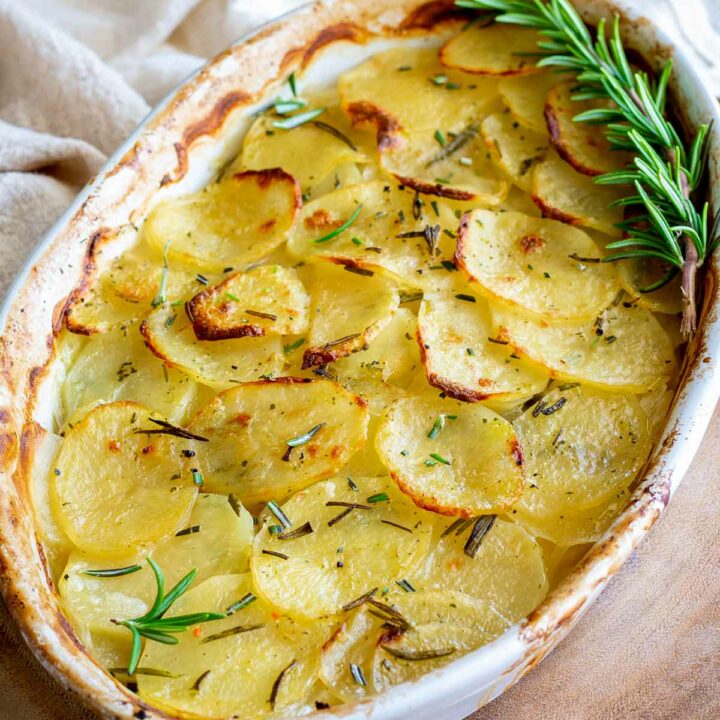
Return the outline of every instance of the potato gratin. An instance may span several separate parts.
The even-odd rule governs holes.
[[[622,166],[626,158],[607,149],[598,130],[571,121],[577,110],[562,75],[538,72],[518,53],[535,49],[535,31],[475,26],[437,47],[386,49],[342,75],[336,88],[299,88],[293,75],[277,101],[254,117],[237,158],[205,189],[158,203],[140,228],[129,226],[93,240],[85,280],[70,299],[59,347],[63,376],[57,433],[45,435],[31,488],[45,547],[64,608],[88,649],[114,676],[156,707],[181,716],[258,718],[353,702],[430,671],[491,640],[532,611],[610,525],[647,458],[669,406],[677,363],[679,294],[676,283],[651,293],[639,291],[663,275],[663,267],[600,261],[622,215],[612,186],[595,186],[592,176]]]

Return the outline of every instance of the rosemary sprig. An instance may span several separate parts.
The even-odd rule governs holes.
[[[203,612],[164,618],[164,616],[178,598],[186,592],[197,574],[197,570],[193,569],[186,575],[165,595],[164,588],[164,574],[157,564],[149,557],[147,561],[154,573],[157,587],[155,600],[149,611],[141,617],[130,619],[110,619],[113,623],[127,628],[132,633],[132,646],[127,671],[129,675],[133,675],[138,667],[142,649],[142,638],[169,644],[176,644],[180,641],[173,635],[183,632],[193,625],[226,617],[225,613]]]
[[[572,97],[576,100],[611,100],[612,106],[593,109],[576,115],[574,121],[601,125],[613,149],[633,153],[633,161],[627,168],[599,176],[596,183],[632,186],[635,192],[615,204],[630,209],[630,218],[620,225],[626,237],[607,246],[613,253],[605,261],[629,259],[658,259],[672,267],[666,277],[644,291],[658,289],[680,271],[682,275],[683,311],[681,330],[686,337],[695,332],[697,325],[696,296],[696,274],[718,244],[717,221],[711,223],[709,204],[693,197],[700,185],[707,162],[709,125],[700,125],[691,143],[685,144],[680,133],[665,112],[667,88],[673,65],[668,61],[656,79],[631,69],[621,39],[617,14],[608,37],[604,20],[598,22],[595,41],[577,12],[568,0],[456,0],[457,6],[493,12],[496,22],[520,25],[537,29],[544,38],[539,42],[538,67],[554,67],[574,75],[578,84]]]

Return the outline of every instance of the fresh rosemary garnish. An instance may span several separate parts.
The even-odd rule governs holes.
[[[486,515],[478,518],[475,522],[468,539],[464,547],[465,554],[474,559],[483,541],[492,528],[496,519],[497,515]]]
[[[374,276],[375,272],[370,269],[348,265],[344,265],[343,268],[344,270],[361,276],[370,277]]]
[[[467,302],[476,303],[476,298],[475,296],[463,293],[459,293],[455,295],[456,299]]]
[[[274,710],[280,686],[285,675],[290,669],[296,665],[296,661],[294,658],[286,667],[282,669],[273,683],[269,699],[269,703],[272,709]]]
[[[344,232],[355,222],[363,208],[363,204],[361,202],[348,219],[341,224],[341,225],[320,238],[313,240],[316,245],[330,241]]]
[[[579,256],[577,253],[573,253],[567,256],[578,262],[588,264],[598,264],[602,262],[602,258],[584,257]]]
[[[329,349],[336,346],[355,339],[361,335],[361,333],[355,333],[348,335],[328,342],[323,345],[323,349]]]
[[[236,635],[256,630],[264,627],[264,623],[244,626],[242,625],[227,629],[223,631],[207,636],[200,641],[201,644],[205,644]]]
[[[308,521],[302,525],[295,530],[287,532],[279,533],[277,534],[277,538],[281,540],[290,540],[299,538],[312,533],[314,531],[310,522]]]
[[[204,483],[204,479],[202,473],[198,469],[194,468],[191,470],[191,474],[193,481],[193,483],[197,486],[201,487]]]
[[[199,525],[194,525],[186,528],[179,531],[175,534],[176,537],[180,537],[189,535],[197,533],[202,530],[202,526],[198,524]]]
[[[456,536],[462,534],[463,531],[472,524],[474,523],[474,518],[458,518],[446,528],[441,535],[441,539],[455,532]]]
[[[389,525],[411,534],[414,533],[412,529],[392,521],[384,519],[381,519],[381,523]]]
[[[290,344],[286,344],[283,346],[283,350],[286,355],[301,347],[305,342],[305,338],[299,338],[299,339]]]
[[[250,309],[246,309],[245,312],[249,315],[273,321],[278,320],[277,315],[260,311]]]
[[[230,616],[242,609],[248,606],[256,600],[256,596],[252,593],[248,593],[239,600],[233,603],[227,607],[225,612],[226,616]]]
[[[402,614],[393,607],[370,596],[366,601],[375,609],[369,612],[377,617],[381,618],[384,622],[393,627],[402,630],[409,630],[412,626]]]
[[[381,645],[383,651],[396,658],[407,661],[421,661],[439,658],[448,656],[456,652],[456,648],[442,648],[435,650],[405,650],[388,646]]]
[[[479,132],[478,126],[471,125],[460,132],[426,163],[426,167],[429,167],[448,158],[463,147],[477,136]]]
[[[211,670],[206,670],[198,676],[191,687],[191,691],[197,692],[199,691],[203,682],[207,677],[210,674]]]
[[[367,682],[363,672],[360,666],[354,663],[350,663],[349,666],[351,674],[356,684],[362,687],[367,687]]]
[[[296,79],[295,72],[292,72],[288,78],[288,84],[292,93],[293,97],[297,97],[297,84]]]
[[[161,669],[145,667],[137,667],[134,673],[129,673],[127,668],[115,667],[108,670],[112,675],[141,675],[174,679],[180,676]]]
[[[323,107],[314,109],[295,115],[293,115],[281,120],[275,120],[271,123],[275,128],[289,130],[314,120],[316,118],[325,112],[326,108]]]
[[[271,556],[286,560],[289,559],[289,556],[283,553],[271,550],[263,549],[262,554],[270,555]]]
[[[381,492],[368,497],[366,500],[368,503],[389,502],[389,497],[386,492]]]
[[[351,601],[342,606],[342,611],[348,612],[353,609],[365,603],[377,593],[379,587],[375,587],[366,593]]]
[[[129,566],[117,568],[92,570],[86,570],[82,571],[82,574],[95,577],[117,577],[131,574],[141,570],[143,566],[135,564]]]
[[[338,129],[327,123],[320,121],[316,121],[312,124],[319,129],[324,131],[332,135],[343,142],[351,149],[357,153],[358,149],[354,142]]]
[[[405,579],[396,580],[396,584],[400,587],[406,592],[416,592],[416,590],[409,581]]]
[[[576,100],[601,100],[604,105],[575,115],[574,120],[603,126],[611,148],[632,153],[634,161],[624,169],[597,176],[596,183],[630,186],[635,192],[613,204],[630,209],[628,220],[619,224],[625,235],[623,239],[609,243],[607,249],[617,251],[603,260],[659,259],[673,268],[666,276],[648,288],[656,289],[669,282],[679,270],[682,274],[682,335],[689,336],[697,329],[696,274],[720,242],[717,232],[718,216],[711,222],[709,205],[695,196],[701,185],[707,163],[709,125],[701,124],[690,144],[685,144],[674,122],[666,116],[667,89],[673,65],[669,59],[656,79],[643,72],[631,70],[620,35],[619,18],[616,14],[609,39],[602,17],[592,35],[569,0],[456,0],[456,6],[493,12],[496,22],[515,24],[537,29],[544,37],[538,44],[538,67],[553,67],[575,74],[577,82],[572,98]]]
[[[285,529],[288,529],[293,525],[287,516],[277,504],[275,501],[271,500],[267,502],[267,507],[277,519]]]
[[[450,466],[452,462],[445,458],[438,453],[430,453],[429,458],[431,459],[425,461],[425,464],[429,466],[439,463]]]
[[[286,440],[286,445],[291,448],[297,447],[305,444],[311,440],[326,424],[326,422],[321,422],[306,432],[287,441]]]
[[[342,501],[328,501],[324,504],[328,507],[341,507],[355,509],[371,510],[372,508],[369,506],[358,503],[354,503]]]
[[[274,112],[280,115],[288,115],[306,106],[307,104],[304,100],[298,99],[294,99],[290,100],[277,100],[273,106]]]
[[[201,612],[167,618],[163,617],[178,598],[185,593],[193,581],[197,573],[196,569],[190,570],[166,595],[164,591],[164,574],[157,564],[149,557],[147,561],[153,571],[157,587],[155,600],[149,611],[140,617],[131,619],[110,619],[114,624],[126,627],[132,633],[132,643],[128,666],[128,674],[134,675],[140,659],[143,638],[167,644],[176,644],[180,641],[173,635],[187,630],[190,626],[226,617],[224,613],[210,612]]]
[[[145,429],[136,429],[133,434],[162,434],[174,436],[184,439],[200,441],[201,442],[209,442],[208,438],[192,433],[182,428],[175,426],[168,422],[160,419],[148,418],[150,422],[154,423],[160,426],[159,428]]]
[[[436,416],[435,420],[430,430],[427,434],[427,439],[435,440],[438,436],[441,430],[445,429],[446,420],[456,420],[458,416],[454,415],[443,414]]]

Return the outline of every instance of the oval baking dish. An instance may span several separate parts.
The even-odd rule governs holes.
[[[29,470],[43,429],[52,427],[56,389],[63,378],[64,367],[53,343],[65,319],[68,299],[88,270],[88,248],[105,234],[127,224],[140,224],[157,201],[201,189],[236,153],[253,113],[269,101],[293,70],[321,85],[383,48],[434,44],[459,20],[449,1],[398,0],[385,9],[372,0],[341,0],[310,4],[271,23],[221,54],[169,96],[125,143],[42,241],[8,295],[2,313],[0,404],[0,546],[2,595],[31,647],[51,674],[78,693],[99,715],[109,718],[165,718],[174,717],[146,704],[106,672],[87,653],[61,609],[42,546],[38,538],[29,487]],[[496,640],[433,672],[360,703],[323,711],[322,717],[452,719],[465,716],[519,680],[561,641],[658,519],[684,475],[700,443],[720,393],[720,334],[717,256],[705,272],[701,324],[687,351],[683,370],[666,427],[624,511],[578,565],[527,619],[513,626]],[[667,39],[647,20],[622,14],[622,7],[605,0],[577,0],[574,4],[590,23],[613,12],[621,12],[625,41],[652,64],[674,57],[673,97],[687,128],[713,122],[709,161],[709,197],[714,208],[720,207],[720,118],[714,101],[683,55],[669,48]]]

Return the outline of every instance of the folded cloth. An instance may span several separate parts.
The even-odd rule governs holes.
[[[304,0],[35,0],[0,0],[0,297],[35,244],[81,188],[154,105],[181,80],[238,37],[267,20],[302,4]],[[592,718],[708,718],[720,715],[720,676],[718,598],[718,563],[709,563],[719,544],[720,493],[710,481],[713,458],[707,455],[682,488],[665,521],[567,644],[529,678],[477,718],[585,720]],[[54,687],[27,651],[6,614],[0,610],[0,719],[73,720],[89,717],[76,700]],[[636,7],[662,25],[676,42],[684,45],[714,91],[720,96],[720,65],[718,53],[717,0],[624,0],[622,5]],[[673,641],[678,641],[677,656],[673,655]]]

